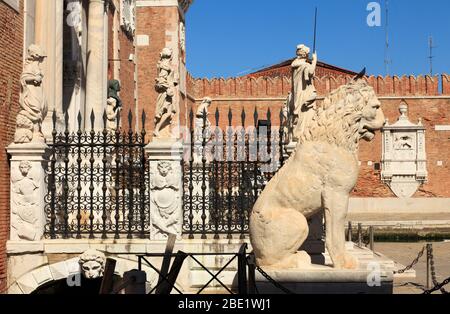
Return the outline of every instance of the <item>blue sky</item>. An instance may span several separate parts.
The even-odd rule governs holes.
[[[385,0],[376,1],[382,6],[382,27],[368,27],[366,18],[370,12],[366,10],[369,0],[195,0],[187,15],[187,60],[189,71],[196,77],[221,77],[239,76],[295,56],[295,46],[302,42],[312,47],[314,11],[318,7],[318,27],[317,48],[320,61],[357,71],[366,66],[369,74],[386,75],[384,62],[385,48]],[[390,74],[411,74],[415,75],[426,74],[430,72],[428,41],[429,35],[433,36],[436,48],[434,50],[434,73],[450,73],[450,0],[389,0],[390,13],[389,17],[390,51]]]

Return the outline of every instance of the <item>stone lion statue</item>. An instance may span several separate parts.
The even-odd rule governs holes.
[[[335,268],[340,269],[351,269],[357,267],[357,260],[345,252],[345,220],[348,209],[349,194],[356,185],[359,169],[357,152],[360,139],[373,140],[375,131],[383,127],[385,119],[374,90],[362,79],[356,79],[330,93],[316,109],[309,128],[299,135],[299,142],[294,153],[286,163],[268,184],[254,206],[250,219],[250,227],[251,241],[258,265],[273,268],[304,268],[311,264],[310,258],[306,252],[298,251],[308,236],[309,231],[307,219],[323,210],[325,215],[326,245]]]

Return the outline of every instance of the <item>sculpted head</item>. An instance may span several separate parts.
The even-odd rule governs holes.
[[[163,48],[163,50],[162,50],[160,55],[161,59],[171,59],[172,57],[172,51],[171,49],[166,47],[167,48]]]
[[[360,91],[362,95],[363,99],[364,106],[361,111],[361,118],[359,122],[359,130],[360,138],[368,141],[372,141],[375,136],[375,131],[380,130],[384,126],[385,122],[385,117],[381,108],[381,104],[375,93],[374,89],[370,86],[364,81],[360,80],[359,84],[362,84]]]
[[[21,173],[24,177],[28,175],[29,172],[32,167],[30,162],[26,161],[22,161],[19,165],[19,169]]]
[[[303,134],[297,134],[301,142],[324,141],[344,148],[349,151],[355,152],[361,139],[368,141],[372,141],[375,136],[375,132],[383,127],[385,123],[385,117],[380,107],[380,103],[373,88],[363,79],[359,79],[342,86],[332,92],[326,97],[321,105],[317,109],[315,118],[310,128],[306,130]]]
[[[303,59],[307,59],[309,55],[310,52],[310,48],[303,44],[299,45],[298,44],[296,52],[297,56]]]
[[[171,166],[170,162],[163,162],[165,161],[158,163],[158,170],[161,175],[161,176],[165,177],[169,174],[172,169],[172,164]]]
[[[27,54],[28,54],[27,58],[30,60],[43,61],[46,57],[42,49],[37,45],[33,44],[28,47]]]
[[[101,277],[103,274],[105,263],[105,255],[99,251],[92,249],[87,250],[87,251],[80,255],[79,264],[82,272],[85,278],[90,279],[95,279]]]

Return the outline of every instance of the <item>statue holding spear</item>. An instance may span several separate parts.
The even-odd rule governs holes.
[[[316,106],[317,93],[313,83],[313,81],[318,60],[316,50],[317,8],[316,8],[314,32],[314,48],[311,61],[309,60],[310,48],[302,44],[297,46],[297,57],[291,65],[293,74],[292,79],[293,86],[292,87],[292,97],[290,109],[291,114],[292,138],[296,142],[298,139],[300,134],[303,134],[307,129],[309,124],[313,117]]]

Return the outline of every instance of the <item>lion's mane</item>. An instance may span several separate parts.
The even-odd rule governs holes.
[[[360,137],[359,130],[359,122],[362,117],[362,112],[369,100],[376,96],[372,87],[368,85],[365,80],[360,80],[356,81],[352,81],[331,92],[318,107],[314,116],[308,127],[303,134],[299,134],[300,143],[316,141],[322,141],[327,142],[332,145],[336,145],[349,151],[354,152],[358,149],[358,145]]]

